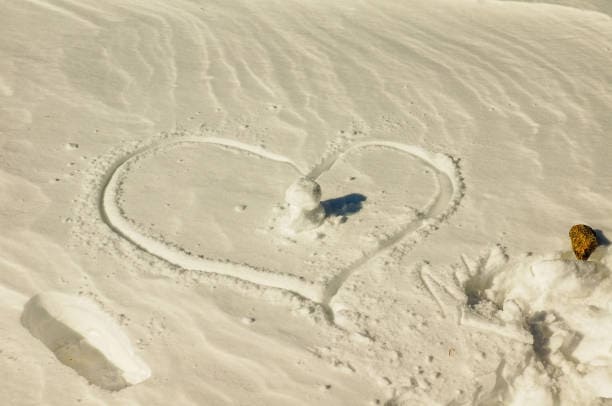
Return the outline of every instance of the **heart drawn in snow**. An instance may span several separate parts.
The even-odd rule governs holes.
[[[184,136],[169,139],[141,149],[122,159],[110,174],[102,196],[102,216],[111,229],[141,249],[181,268],[227,275],[261,285],[285,289],[318,303],[327,304],[354,270],[370,258],[408,236],[417,243],[454,211],[462,195],[462,183],[457,164],[451,157],[415,146],[387,141],[371,141],[356,143],[339,152],[329,154],[310,170],[300,167],[287,157],[230,139]],[[321,186],[328,218],[318,229],[288,238],[278,231],[278,220],[286,215],[283,204],[285,191],[297,179],[304,176],[315,179]]]

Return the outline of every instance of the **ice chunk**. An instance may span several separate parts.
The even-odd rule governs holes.
[[[22,324],[29,330],[31,334],[43,342],[61,362],[72,368],[91,383],[109,390],[119,390],[146,380],[151,374],[149,367],[136,355],[129,339],[117,323],[93,302],[86,298],[55,292],[44,292],[33,297],[26,303],[21,319]]]

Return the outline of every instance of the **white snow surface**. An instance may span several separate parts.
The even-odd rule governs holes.
[[[612,255],[608,240],[612,234],[612,121],[612,7],[607,0],[512,1],[481,0],[338,1],[32,0],[3,2],[0,23],[0,403],[8,405],[556,405],[612,405]],[[601,243],[588,261],[574,260],[567,231],[580,222],[594,227]]]

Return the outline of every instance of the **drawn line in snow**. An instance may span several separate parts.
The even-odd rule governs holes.
[[[331,302],[350,276],[366,262],[392,247],[407,236],[411,237],[411,246],[417,245],[433,231],[455,211],[463,195],[464,186],[457,162],[450,156],[440,153],[434,153],[420,147],[401,143],[386,141],[371,141],[355,143],[344,150],[327,157],[309,171],[282,155],[276,154],[261,148],[233,140],[215,137],[181,136],[183,137],[166,139],[139,148],[115,161],[106,173],[102,183],[101,192],[99,196],[98,207],[102,220],[112,231],[138,248],[160,259],[183,269],[225,275],[262,286],[286,290],[321,305],[333,322],[333,312]],[[194,143],[209,144],[243,151],[269,160],[289,165],[299,173],[315,180],[332,168],[337,161],[350,152],[360,148],[373,147],[384,147],[406,153],[421,160],[435,172],[438,186],[436,195],[425,208],[417,219],[407,224],[398,232],[379,242],[377,247],[363,253],[362,257],[342,270],[323,285],[318,285],[291,274],[276,272],[248,265],[221,261],[193,255],[180,247],[172,246],[149,235],[141,233],[137,228],[124,214],[119,204],[122,187],[132,165],[139,160],[163,150],[181,145]]]
[[[442,282],[432,275],[430,267],[426,264],[423,264],[418,267],[417,272],[425,288],[437,304],[439,308],[443,318],[452,317],[455,322],[459,323],[461,319],[461,312],[465,304],[464,294],[452,285],[447,284]]]
[[[439,286],[429,274],[423,270],[424,265],[421,265],[418,271],[419,276],[422,282],[426,289],[433,298],[437,304],[440,310],[442,317],[445,318],[447,316],[444,304],[440,298],[440,293],[436,292],[441,288]]]

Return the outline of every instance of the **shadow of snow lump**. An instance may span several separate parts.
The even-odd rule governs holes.
[[[363,203],[367,198],[365,195],[357,193],[353,193],[340,197],[326,200],[321,202],[321,204],[324,208],[326,217],[339,216],[348,216],[357,213],[362,209]]]

